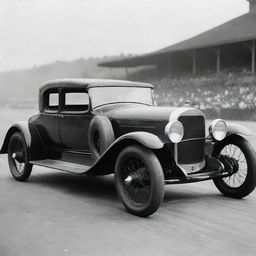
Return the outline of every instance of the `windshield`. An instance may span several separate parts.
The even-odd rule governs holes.
[[[89,92],[90,93],[92,108],[94,108],[105,105],[109,104],[118,103],[136,103],[148,105],[153,105],[152,96],[152,89],[150,88],[134,87],[94,87],[96,88],[91,88]]]

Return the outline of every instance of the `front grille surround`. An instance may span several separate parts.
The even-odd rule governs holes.
[[[177,146],[177,163],[181,165],[189,165],[199,163],[205,161],[205,120],[204,116],[200,115],[196,115],[184,116],[179,116],[178,120],[183,124],[184,128],[184,135],[182,140]]]

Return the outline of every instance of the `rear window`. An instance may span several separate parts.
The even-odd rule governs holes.
[[[58,108],[59,104],[59,94],[57,93],[50,93],[49,96],[49,104],[48,106],[52,108]]]
[[[55,90],[55,91],[46,92],[44,98],[44,108],[46,112],[57,112],[59,107],[59,95],[58,91]]]

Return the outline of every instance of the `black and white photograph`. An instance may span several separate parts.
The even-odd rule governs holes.
[[[198,256],[256,256],[256,208],[256,0],[23,0],[0,0],[0,256],[173,256],[185,255]]]

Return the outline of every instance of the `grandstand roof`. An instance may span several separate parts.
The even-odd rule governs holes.
[[[247,41],[256,39],[256,12],[250,12],[250,13],[243,15],[223,24],[189,39],[173,45],[167,47],[154,52],[134,57],[128,58],[122,58],[122,59],[99,63],[99,66],[108,67],[133,67],[142,65],[146,65],[155,64],[155,59],[157,56],[175,52],[179,52],[189,50],[218,46]]]

